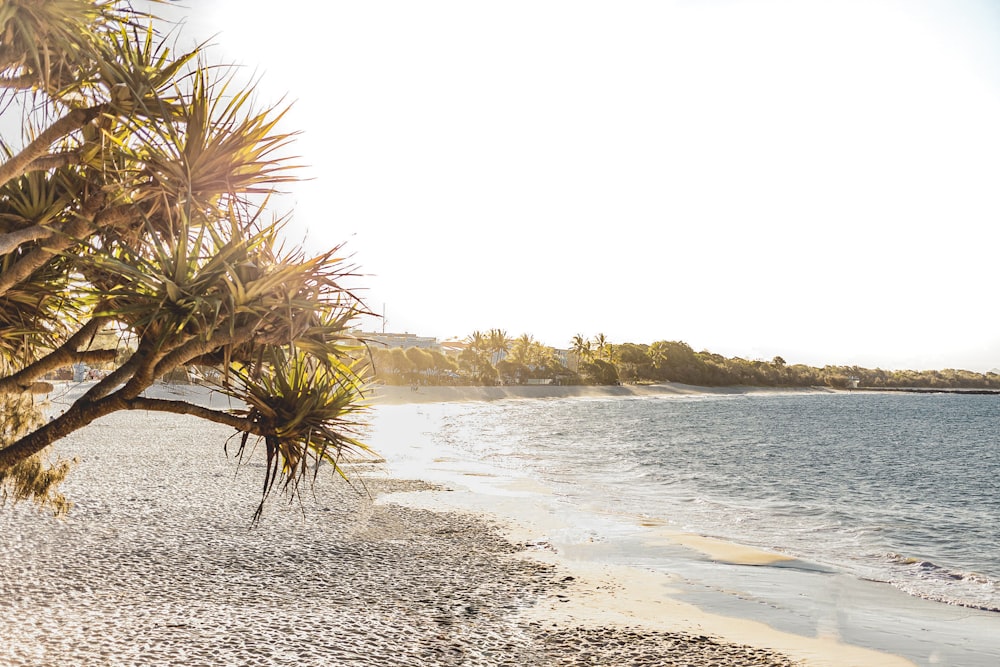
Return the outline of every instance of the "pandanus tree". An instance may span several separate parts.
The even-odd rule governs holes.
[[[292,136],[279,130],[282,108],[256,108],[249,88],[239,87],[233,70],[209,64],[202,46],[174,55],[153,18],[133,11],[128,3],[103,0],[4,0],[0,5],[0,88],[4,122],[20,113],[24,137],[3,139],[0,187],[0,496],[16,500],[29,498],[59,510],[66,506],[56,487],[69,466],[43,460],[50,444],[103,416],[122,410],[150,410],[192,415],[234,428],[241,456],[249,440],[262,440],[266,459],[263,497],[277,484],[291,490],[326,461],[339,471],[343,453],[365,448],[356,438],[363,384],[349,325],[364,307],[342,284],[352,273],[336,249],[309,255],[283,242],[284,218],[268,214],[268,194],[295,178],[285,154]],[[58,416],[44,422],[30,397],[47,373],[72,363],[100,361],[114,367]],[[159,377],[194,363],[219,369],[219,391],[239,401],[240,409],[219,410],[180,400],[161,400],[144,394]],[[116,331],[123,349],[93,349],[92,341],[100,331]]]

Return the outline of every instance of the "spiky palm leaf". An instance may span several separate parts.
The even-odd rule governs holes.
[[[54,259],[5,292],[0,297],[0,354],[9,359],[17,358],[21,362],[31,361],[42,351],[53,348],[77,312],[72,304],[69,280],[64,260]],[[5,232],[37,226],[46,227],[56,226],[74,214],[71,204],[76,197],[72,189],[76,187],[68,170],[62,169],[51,172],[32,172],[0,186],[0,221]],[[23,255],[36,247],[39,243],[27,243],[0,258],[0,276],[12,269]]]
[[[161,214],[170,216],[177,206],[184,206],[190,219],[226,207],[228,198],[243,201],[247,195],[267,195],[279,184],[297,180],[289,171],[296,168],[279,155],[295,134],[276,131],[284,112],[267,109],[259,112],[252,108],[251,88],[229,95],[230,79],[213,80],[207,67],[199,67],[189,79],[190,90],[179,90],[170,123],[136,122],[132,130],[138,144],[132,147],[134,163],[143,165],[144,182],[135,192],[134,201],[151,202],[150,215]]]
[[[0,75],[5,83],[21,89],[36,88],[58,97],[65,88],[76,85],[81,71],[92,67],[96,44],[111,30],[128,21],[136,14],[124,8],[121,3],[109,1],[97,2],[90,0],[6,0],[0,6]]]
[[[233,304],[228,302],[227,275],[231,268],[247,259],[249,240],[237,236],[224,239],[208,234],[204,226],[190,224],[182,218],[178,224],[178,235],[173,237],[159,233],[148,225],[137,246],[121,246],[113,249],[93,248],[92,254],[82,260],[85,272],[102,272],[100,280],[95,282],[94,300],[103,304],[106,314],[116,317],[148,342],[156,337],[158,348],[167,340],[181,335],[211,337],[233,312]]]
[[[371,449],[357,438],[361,414],[367,409],[363,403],[363,381],[357,372],[357,364],[316,358],[293,346],[269,348],[259,364],[234,370],[235,380],[223,391],[248,405],[246,413],[257,427],[265,444],[266,466],[261,503],[254,518],[259,517],[266,499],[276,482],[280,481],[285,489],[293,489],[311,473],[314,479],[323,463],[330,464],[335,472],[346,478],[343,467],[347,456],[371,455]],[[246,446],[252,434],[244,432],[236,455],[241,458],[247,453]]]
[[[359,311],[358,301],[339,286],[337,280],[348,274],[334,250],[309,259],[299,252],[281,253],[277,246],[280,221],[259,227],[256,219],[247,224],[234,222],[230,227],[192,224],[181,217],[175,237],[148,228],[137,247],[124,246],[113,249],[99,248],[80,260],[95,286],[92,301],[103,304],[99,315],[115,316],[156,350],[168,341],[195,337],[205,340],[252,326],[256,338],[266,341],[301,342],[304,349],[317,351],[332,343]],[[241,351],[228,347],[220,351],[224,361],[251,357],[252,342],[241,346]],[[98,280],[93,277],[96,272],[103,273]]]
[[[47,225],[65,220],[68,208],[76,197],[65,185],[64,180],[47,172],[35,171],[24,175],[17,179],[0,185],[0,220],[3,224],[3,231],[15,230],[37,225]]]
[[[65,278],[65,271],[50,264],[42,271],[0,296],[0,356],[9,361],[16,361],[21,364],[29,363],[59,345],[77,316],[77,311]]]
[[[112,119],[137,116],[142,118],[165,119],[177,110],[177,86],[189,73],[185,69],[200,54],[201,46],[173,57],[164,39],[157,36],[151,23],[144,28],[122,24],[117,31],[98,43],[92,83],[87,77],[81,80],[79,93],[89,93],[92,104],[108,102],[109,106],[107,113]]]

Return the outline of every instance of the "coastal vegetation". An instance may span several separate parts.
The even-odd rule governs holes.
[[[324,460],[339,470],[342,452],[363,447],[353,436],[361,384],[348,326],[364,307],[341,283],[352,274],[336,248],[313,255],[285,244],[281,232],[286,220],[269,212],[269,196],[275,188],[296,178],[286,154],[292,135],[279,130],[284,108],[259,108],[233,70],[211,61],[204,47],[174,53],[154,17],[134,11],[129,3],[100,0],[13,0],[0,3],[0,91],[5,127],[22,127],[22,136],[3,136],[0,172],[0,499],[31,499],[60,512],[67,507],[56,486],[72,466],[66,461],[48,462],[45,452],[49,444],[105,415],[122,410],[151,410],[190,415],[233,427],[237,432],[235,454],[241,459],[258,439],[264,441],[263,496],[276,485],[291,491]],[[142,393],[158,379],[194,363],[218,369],[217,390],[238,400],[246,409],[218,411],[183,401],[148,398]],[[71,364],[101,367],[100,381],[59,414],[43,415],[32,396],[46,390],[46,375]]]
[[[463,349],[453,357],[436,350],[371,347],[375,380],[391,384],[524,384],[539,383],[608,385],[622,383],[647,383],[676,382],[702,386],[835,387],[962,389],[1000,389],[1000,374],[951,369],[939,370],[889,370],[837,365],[819,367],[787,363],[780,355],[768,360],[727,357],[706,350],[697,352],[684,342],[661,340],[650,344],[630,343],[613,344],[604,333],[589,337],[577,333],[569,342],[569,348],[563,351],[542,345],[527,333],[501,343],[502,330],[495,329],[486,334],[474,331],[463,343]]]

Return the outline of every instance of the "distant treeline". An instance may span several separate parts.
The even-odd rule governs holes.
[[[734,385],[788,387],[828,386],[836,388],[859,387],[915,387],[941,389],[1000,389],[1000,374],[951,369],[926,371],[869,369],[857,366],[825,366],[821,368],[798,364],[789,365],[780,356],[768,361],[726,357],[706,351],[696,352],[686,343],[677,341],[658,341],[651,344],[612,344],[602,335],[590,339],[575,335],[568,353],[560,353],[535,341],[527,334],[511,339],[500,329],[484,333],[475,331],[465,342],[465,348],[456,355],[447,355],[438,350],[415,348],[371,348],[374,379],[391,384],[454,384],[477,385],[545,383],[564,384],[604,384],[677,382],[702,386],[729,386]]]

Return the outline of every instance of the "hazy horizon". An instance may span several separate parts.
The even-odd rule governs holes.
[[[994,195],[1000,172],[1000,6],[983,0],[891,0],[601,3],[568,1],[327,3],[314,14],[281,12],[271,2],[222,0],[170,11],[187,19],[183,41],[213,37],[215,57],[247,65],[261,101],[294,100],[287,127],[303,131],[294,149],[311,180],[295,186],[285,201],[296,209],[292,231],[313,247],[340,244],[365,275],[356,283],[372,311],[387,313],[386,329],[447,338],[497,326],[560,348],[576,333],[632,342],[678,340],[728,356],[889,368],[988,370],[1000,366],[1000,312],[993,306],[1000,202]]]

